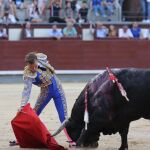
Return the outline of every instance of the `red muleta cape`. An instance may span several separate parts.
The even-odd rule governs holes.
[[[52,138],[50,133],[45,126],[41,121],[35,112],[30,106],[30,103],[23,107],[23,109],[19,112],[18,112],[16,116],[11,122],[14,133],[19,144],[21,148],[48,148],[51,150],[68,150],[63,147],[57,144],[56,140],[53,137]]]

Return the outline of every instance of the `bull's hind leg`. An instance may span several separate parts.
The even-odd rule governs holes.
[[[128,150],[128,139],[127,138],[129,129],[129,125],[127,126],[125,126],[127,127],[119,131],[119,133],[121,137],[121,148],[120,146],[119,150]]]

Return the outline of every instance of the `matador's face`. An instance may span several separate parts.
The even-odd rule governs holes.
[[[32,64],[27,63],[29,64],[27,64],[29,68],[33,73],[37,71],[38,67],[38,62],[36,61]]]

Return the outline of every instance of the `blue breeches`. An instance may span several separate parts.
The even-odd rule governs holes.
[[[34,110],[36,111],[37,115],[41,115],[40,114],[45,107],[50,101],[53,98],[55,105],[56,108],[58,113],[59,118],[61,122],[62,123],[67,117],[67,107],[66,100],[63,89],[62,88],[60,81],[58,80],[56,76],[53,76],[51,79],[52,84],[49,85],[49,86],[41,88],[41,92],[39,96],[35,105]]]

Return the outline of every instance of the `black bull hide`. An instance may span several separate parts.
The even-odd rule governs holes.
[[[76,101],[74,105],[71,113],[71,117],[69,118],[69,122],[66,127],[68,133],[74,142],[75,140],[78,146],[82,146],[86,147],[91,146],[98,146],[98,141],[101,132],[105,135],[109,134],[114,134],[118,132],[120,133],[122,143],[121,144],[120,150],[128,149],[127,136],[130,122],[138,119],[142,117],[146,119],[150,119],[150,70],[143,69],[139,69],[129,68],[131,69],[126,69],[112,70],[118,79],[118,80],[123,86],[127,93],[128,99],[129,97],[129,102],[121,95],[119,90],[116,84],[109,80],[109,76],[107,71],[100,75],[98,75],[89,82],[79,96]],[[88,102],[89,120],[88,129],[84,131],[84,112],[85,104],[84,106],[85,94],[85,88],[88,92]]]

